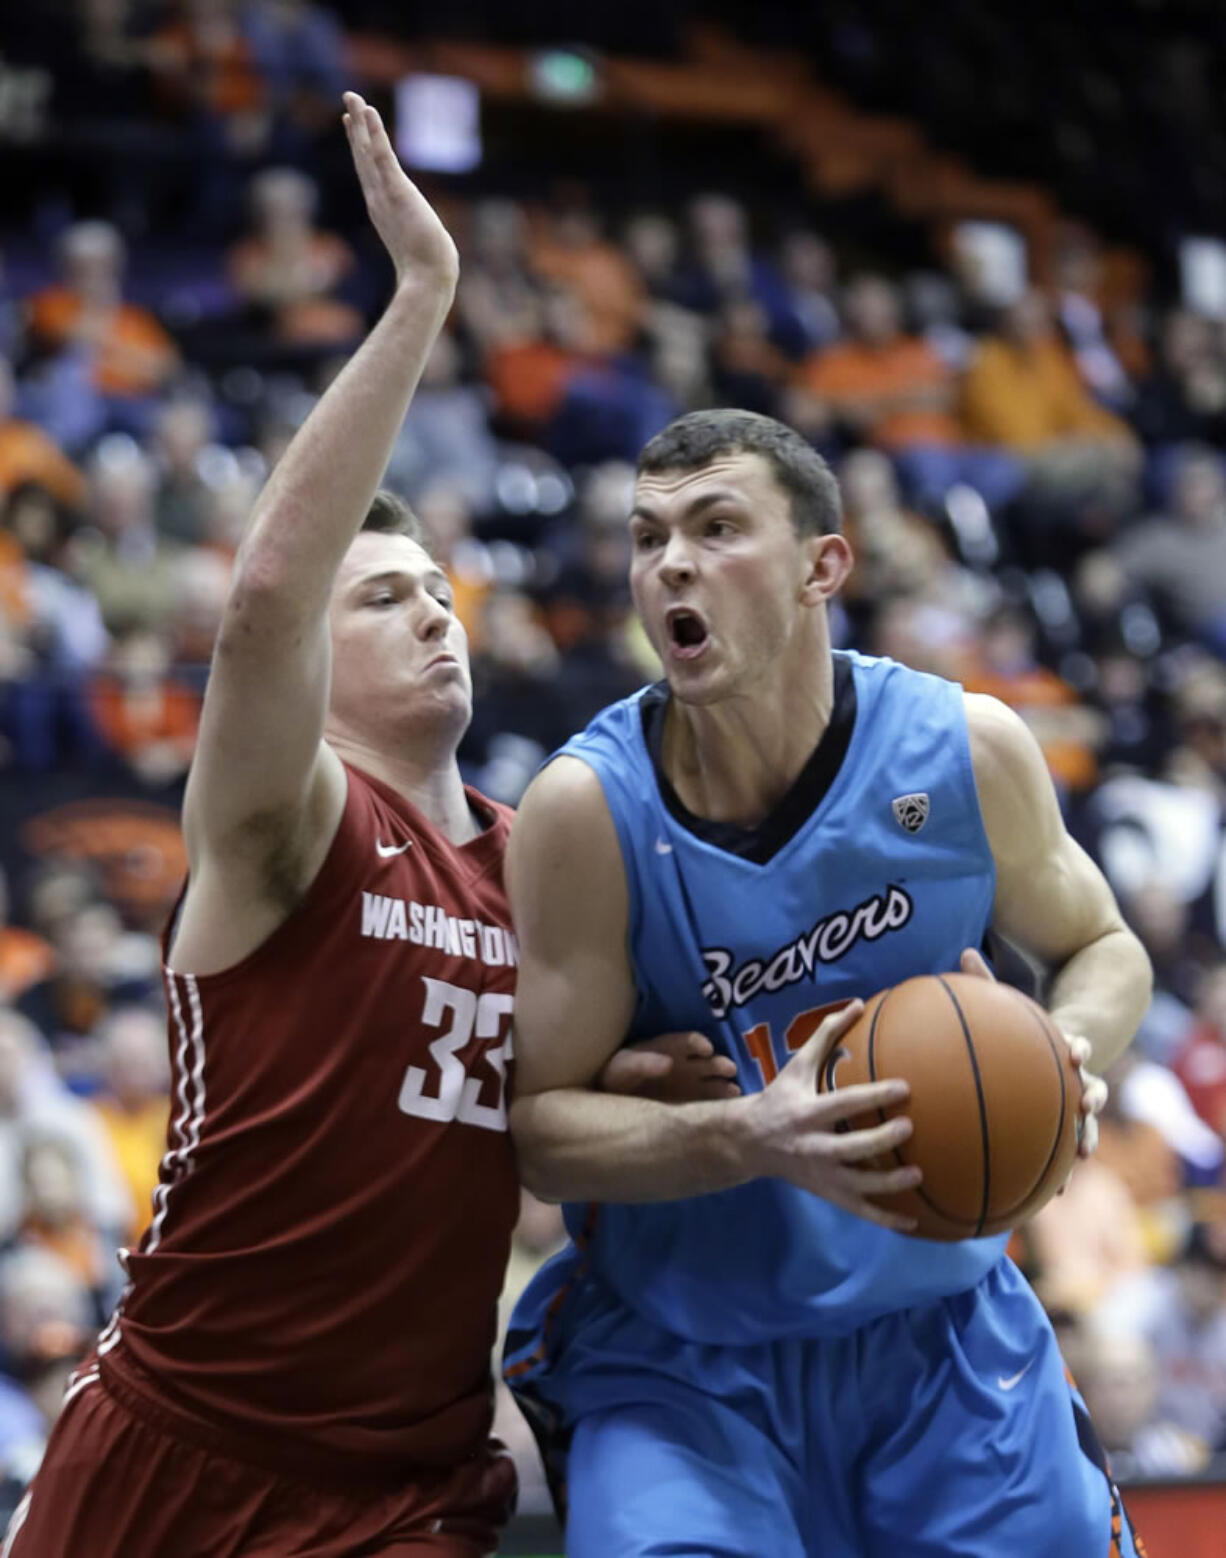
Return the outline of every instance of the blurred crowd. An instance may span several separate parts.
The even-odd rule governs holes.
[[[1161,296],[1108,307],[1094,235],[1072,224],[1061,233],[1049,288],[1001,289],[966,253],[899,275],[888,254],[845,253],[816,208],[766,212],[720,188],[716,170],[676,209],[608,208],[572,181],[529,201],[457,184],[432,189],[462,252],[460,292],[396,445],[386,481],[415,505],[449,574],[472,647],[477,713],[460,757],[472,782],[514,804],[541,758],[602,707],[659,674],[628,603],[626,514],[636,451],[676,414],[732,404],[783,418],[826,455],[840,476],[858,566],[834,616],[835,642],[942,673],[1013,705],[1039,737],[1073,831],[1101,863],[1155,964],[1156,994],[1136,1045],[1116,1070],[1099,1153],[1016,1242],[1013,1249],[1051,1311],[1118,1471],[1128,1476],[1200,1472],[1226,1444],[1226,324]],[[0,291],[0,776],[65,776],[175,805],[191,758],[207,665],[236,545],[264,478],[377,311],[390,277],[354,211],[351,175],[335,153],[345,46],[334,15],[298,0],[161,4],[80,0],[54,68],[107,173],[73,209],[40,209],[32,228],[0,235],[10,259]],[[141,1236],[170,1110],[156,928],[166,901],[118,901],[105,872],[52,852],[0,893],[0,1472],[16,1488],[35,1464],[66,1373],[114,1301],[122,1274],[112,1251]],[[562,1232],[555,1211],[527,1202],[507,1285],[511,1298]],[[113,149],[137,122],[156,154],[125,165]],[[183,218],[168,248],[151,218],[171,208]],[[522,1425],[502,1419],[539,1494]],[[39,17],[24,22],[36,58]]]

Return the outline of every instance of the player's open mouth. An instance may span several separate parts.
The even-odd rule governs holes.
[[[683,607],[670,607],[666,615],[666,625],[672,656],[679,659],[690,659],[700,654],[707,645],[709,635],[705,624],[700,616],[691,609]]]

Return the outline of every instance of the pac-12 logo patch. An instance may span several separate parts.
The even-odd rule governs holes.
[[[929,815],[930,807],[929,795],[925,792],[920,792],[897,797],[892,802],[892,810],[898,824],[909,833],[916,833],[923,827]]]

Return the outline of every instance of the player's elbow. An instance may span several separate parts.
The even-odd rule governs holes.
[[[253,523],[236,556],[230,597],[231,603],[244,601],[267,604],[294,593],[296,572],[294,557],[284,538],[297,527],[300,535],[305,525],[285,514],[278,513],[265,518],[264,524]]]
[[[281,643],[296,641],[302,634],[310,609],[303,590],[295,583],[291,568],[276,555],[276,549],[263,547],[238,560],[217,638],[216,651],[221,658],[270,640]]]

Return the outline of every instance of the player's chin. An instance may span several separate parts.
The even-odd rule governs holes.
[[[729,672],[709,640],[700,655],[694,658],[682,657],[666,652],[662,658],[665,677],[674,696],[687,703],[704,704],[716,701],[728,692],[731,681]]]
[[[671,694],[680,702],[697,707],[707,706],[718,702],[727,697],[732,687],[732,678],[718,667],[688,668],[683,664],[679,666],[671,664],[664,667]]]
[[[471,688],[466,678],[448,678],[440,684],[425,690],[417,688],[408,706],[407,712],[414,723],[426,722],[447,725],[461,724],[465,729],[472,719],[473,702]]]

